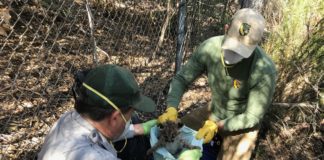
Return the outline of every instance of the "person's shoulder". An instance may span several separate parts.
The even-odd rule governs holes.
[[[68,111],[62,114],[58,120],[57,122],[60,123],[65,123],[71,121],[72,117],[75,113],[77,111],[72,110],[70,111]]]
[[[249,82],[251,86],[255,86],[257,84],[263,84],[260,82],[266,82],[263,80],[271,80],[267,82],[273,82],[276,80],[277,76],[277,72],[275,66],[275,65],[271,59],[264,51],[261,47],[257,46],[257,48],[256,48],[252,67],[250,73],[251,73]]]
[[[196,51],[197,52],[200,54],[205,55],[207,54],[214,55],[218,53],[220,53],[221,49],[221,45],[223,40],[223,36],[216,36],[209,38],[202,42],[199,46]]]
[[[70,138],[59,136],[55,136],[47,137],[46,141],[42,147],[42,148],[38,156],[41,159],[47,160],[56,159],[67,159],[72,156],[73,157],[77,157],[82,155],[84,151],[91,152],[91,143],[84,138],[80,136],[75,137],[73,134]],[[56,131],[55,134],[59,134]],[[71,158],[74,159],[76,158]]]
[[[255,60],[256,69],[260,71],[260,69],[263,73],[263,74],[267,73],[265,74],[276,74],[276,70],[274,62],[272,60],[260,46],[257,46],[256,51],[256,62]]]
[[[220,47],[224,38],[224,37],[222,34],[221,36],[217,36],[211,37],[202,42],[201,45],[208,46],[218,46]]]
[[[48,152],[44,155],[38,158],[46,160],[57,159],[68,159],[87,160],[120,160],[113,153],[106,150],[96,144],[77,144],[70,148],[64,147],[58,148],[55,150],[51,150],[51,152]]]

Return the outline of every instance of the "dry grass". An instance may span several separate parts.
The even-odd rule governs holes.
[[[0,107],[0,159],[34,159],[49,129],[61,114],[73,108],[73,101],[70,90],[73,80],[73,74],[76,70],[94,66],[92,56],[88,22],[83,1],[64,1],[60,2],[45,0],[40,3],[34,3],[34,1],[4,1],[3,4],[12,3],[10,23],[12,28],[5,36],[0,37]],[[117,8],[112,5],[108,6],[92,6],[96,24],[95,33],[98,47],[107,52],[109,56],[99,53],[99,60],[100,64],[109,63],[121,65],[130,69],[135,75],[145,94],[153,98],[159,106],[157,114],[141,115],[142,119],[149,119],[156,116],[164,110],[168,85],[173,75],[175,54],[176,19],[172,19],[166,34],[162,48],[155,58],[151,59],[152,52],[155,48],[158,41],[160,30],[166,13],[165,4],[143,3],[133,4],[132,8],[126,9],[119,3]],[[323,110],[313,105],[306,107],[282,107],[274,106],[267,116],[260,140],[260,144],[256,154],[256,159],[323,159]],[[210,93],[205,76],[195,82],[184,96],[180,106],[182,115],[194,108],[206,105],[210,100]],[[192,26],[201,28],[195,28],[192,36],[186,36],[194,45],[188,43],[186,50],[189,54],[202,37],[208,38],[216,33],[220,33],[221,26],[214,28],[215,24],[222,24],[220,20],[201,14],[199,18],[206,23],[200,23],[207,26],[207,18],[212,27],[202,27],[198,23]],[[288,86],[292,86],[288,93],[293,93],[296,82],[290,82]],[[281,79],[278,84],[287,83]],[[301,95],[313,95],[306,92]],[[297,79],[303,82],[303,77]],[[152,7],[156,9],[152,14]],[[196,39],[191,41],[190,37]],[[299,72],[288,72],[294,74]],[[193,9],[188,11],[198,11]]]

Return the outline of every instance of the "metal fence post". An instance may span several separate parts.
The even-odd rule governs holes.
[[[179,6],[179,10],[178,27],[177,43],[176,54],[175,72],[176,73],[180,70],[182,62],[183,55],[184,49],[185,36],[186,32],[185,30],[186,14],[186,0],[180,0]]]

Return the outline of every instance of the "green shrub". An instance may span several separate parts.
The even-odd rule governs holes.
[[[286,1],[280,1],[272,2],[277,4],[264,15],[273,15],[272,11],[275,9],[279,10],[276,15],[276,21],[271,21],[270,16],[265,18],[272,23],[269,28],[270,34],[263,46],[266,51],[274,60],[277,65],[277,68],[279,72],[279,76],[276,97],[275,95],[277,101],[301,101],[314,100],[316,97],[316,87],[321,79],[322,74],[323,76],[324,50],[323,29],[324,1],[320,0],[305,1],[303,0],[290,0]]]

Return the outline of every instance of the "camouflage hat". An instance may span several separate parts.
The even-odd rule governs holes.
[[[109,103],[97,94],[100,94],[104,96],[115,105],[119,108],[126,107],[131,107],[139,111],[148,112],[152,112],[156,110],[156,105],[153,100],[145,96],[140,93],[140,89],[132,73],[128,70],[122,67],[116,65],[112,65],[108,64],[108,65],[99,66],[89,71],[85,78],[84,82],[88,86],[100,93],[96,93],[87,87],[84,97],[84,102],[91,105],[95,105],[101,107],[107,107]]]

